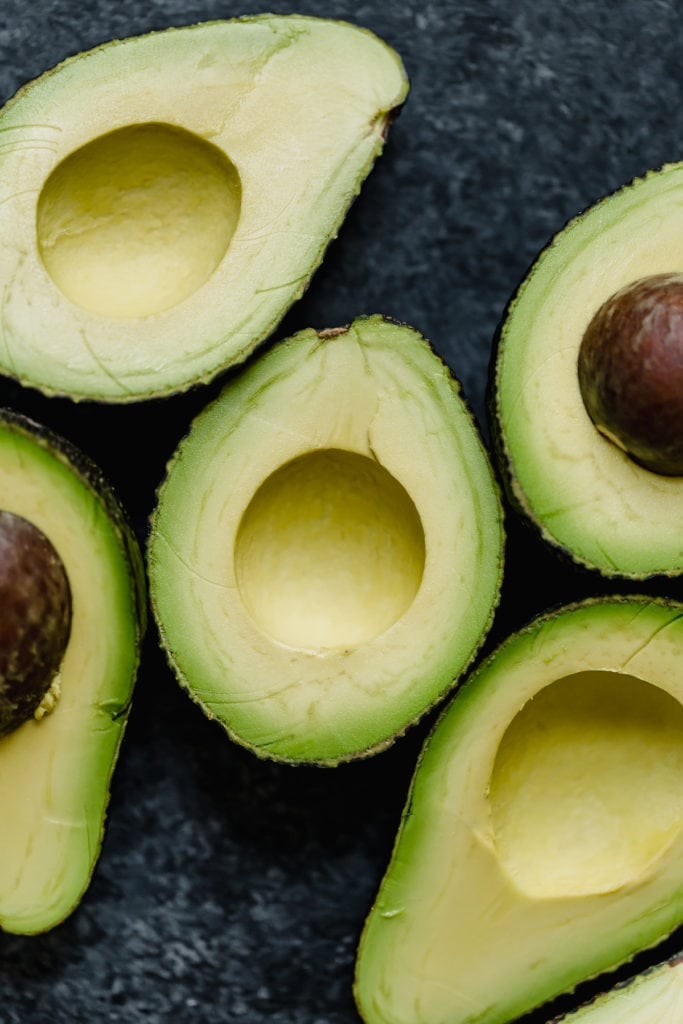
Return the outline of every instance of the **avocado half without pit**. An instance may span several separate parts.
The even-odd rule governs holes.
[[[503,536],[499,498],[489,462],[470,415],[446,366],[414,329],[371,316],[340,330],[300,332],[250,363],[196,419],[169,466],[152,521],[148,558],[150,591],[162,641],[180,681],[210,716],[220,720],[232,737],[263,756],[294,762],[334,763],[382,749],[445,694],[476,652],[491,622],[500,587]]]
[[[596,599],[543,616],[502,644],[464,683],[439,720],[420,757],[393,855],[360,943],[356,974],[356,998],[366,1024],[504,1024],[659,941],[683,921],[683,754],[683,605],[635,597]]]
[[[683,494],[683,248],[679,213],[683,199],[683,163],[647,175],[595,205],[560,232],[537,260],[512,301],[500,331],[491,392],[496,446],[509,494],[517,507],[535,524],[546,539],[581,563],[608,575],[635,578],[683,573],[680,510]]]
[[[369,31],[344,23],[299,16],[259,16],[173,29],[107,44],[68,60],[22,89],[0,113],[0,232],[6,243],[0,253],[0,285],[3,315],[0,327],[0,371],[50,393],[123,402],[171,393],[208,379],[245,356],[270,333],[290,305],[300,296],[382,147],[391,117],[403,103],[409,86],[398,55]]]
[[[0,493],[4,507],[0,513],[0,718],[0,930],[33,934],[53,927],[74,909],[87,887],[100,849],[110,780],[127,718],[138,661],[145,611],[142,557],[124,514],[98,469],[79,451],[44,428],[9,411],[0,411]]]

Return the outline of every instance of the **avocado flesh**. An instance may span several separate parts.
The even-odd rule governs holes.
[[[6,509],[33,522],[50,539],[66,568],[72,595],[71,633],[59,674],[59,696],[53,709],[38,720],[31,719],[0,740],[0,818],[3,826],[0,847],[0,928],[15,933],[33,933],[52,928],[75,908],[87,886],[99,852],[111,775],[127,718],[143,626],[142,569],[139,551],[108,488],[91,465],[65,442],[24,419],[5,413],[0,415],[0,493]]]
[[[680,654],[683,631],[682,606],[634,598],[597,600],[544,617],[508,640],[469,678],[440,719],[420,759],[392,859],[362,936],[357,960],[356,999],[366,1024],[503,1024],[657,942],[683,920],[683,717]]]
[[[21,90],[0,114],[4,144],[0,161],[0,230],[7,242],[0,256],[3,316],[0,331],[0,370],[47,392],[120,402],[170,393],[208,379],[233,362],[242,360],[272,329],[303,290],[382,147],[391,115],[407,96],[407,81],[399,57],[372,33],[348,24],[301,16],[262,16],[168,30],[108,44],[68,60]]]
[[[683,963],[679,957],[643,972],[571,1013],[549,1024],[613,1024],[624,1024],[659,1024],[664,1021],[673,1024],[681,1019],[681,1007],[683,1003]]]
[[[683,571],[683,548],[680,541],[680,505],[683,498],[683,479],[658,475],[642,467],[595,428],[583,404],[578,383],[578,353],[583,335],[596,310],[618,289],[646,276],[683,270],[681,222],[683,206],[683,165],[675,164],[653,173],[608,197],[569,224],[542,253],[513,300],[499,335],[493,394],[498,450],[513,501],[537,526],[546,539],[568,552],[576,561],[598,569],[603,575],[642,578],[656,574],[676,575]]]
[[[414,329],[370,316],[340,331],[303,331],[252,362],[196,420],[171,463],[153,516],[148,555],[150,593],[164,647],[180,680],[209,715],[218,719],[235,739],[262,755],[284,760],[334,763],[384,747],[446,692],[478,648],[489,625],[499,592],[503,538],[499,498],[487,456],[448,369]]]

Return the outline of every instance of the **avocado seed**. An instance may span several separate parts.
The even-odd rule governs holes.
[[[642,466],[658,474],[674,476],[683,475],[683,274],[671,273],[643,278],[619,290],[598,309],[583,336],[578,359],[579,386],[585,407],[596,428]]]
[[[37,527],[22,517],[5,511],[0,511],[0,736],[11,732],[32,716],[51,687],[58,672],[68,643],[71,625],[71,597],[69,583],[64,566],[52,543]]]

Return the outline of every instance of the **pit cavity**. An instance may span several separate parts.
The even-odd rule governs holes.
[[[37,240],[44,267],[68,300],[94,314],[123,319],[144,317],[169,309],[195,293],[211,276],[228,249],[239,219],[241,206],[241,185],[238,170],[221,150],[190,132],[167,124],[149,123],[128,126],[96,138],[69,155],[51,172],[41,192],[37,210]]]
[[[616,672],[586,671],[557,680],[531,699],[509,725],[498,750],[489,793],[496,845],[501,862],[518,887],[534,898],[590,895],[611,892],[641,877],[672,843],[683,825],[683,706],[668,693],[633,676]]]
[[[348,647],[370,641],[395,623],[409,608],[420,586],[425,562],[425,538],[418,512],[406,490],[382,465],[363,455],[337,448],[308,453],[278,468],[258,489],[242,517],[236,542],[235,557],[237,581],[243,602],[257,626],[275,640],[296,648],[321,649]]]

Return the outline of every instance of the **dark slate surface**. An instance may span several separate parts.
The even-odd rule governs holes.
[[[194,21],[266,10],[316,14],[353,20],[376,31],[401,51],[413,88],[381,159],[304,299],[288,315],[275,338],[304,326],[333,327],[362,313],[382,312],[413,323],[427,335],[456,372],[485,430],[485,376],[493,333],[506,302],[530,261],[555,230],[589,203],[650,168],[682,157],[681,6],[672,0],[440,0],[394,4],[367,2],[245,4],[168,0],[75,3],[71,0],[2,0],[0,7],[0,98],[7,99],[19,85],[68,55],[111,38]],[[106,839],[92,885],[73,917],[48,934],[31,938],[0,935],[0,1024],[58,1024],[96,1021],[155,1024],[358,1024],[351,993],[354,947],[388,857],[415,758],[429,722],[423,722],[382,756],[336,769],[289,768],[261,761],[231,744],[178,690],[157,651],[152,630],[145,651],[133,713],[115,777]],[[66,435],[99,461],[129,509],[142,540],[166,459],[215,386],[161,403],[109,409],[45,399],[11,384],[1,384],[0,397]],[[605,589],[590,576],[564,568],[513,522],[504,599],[491,641],[549,603]],[[676,936],[658,951],[638,958],[637,967],[677,948]]]

